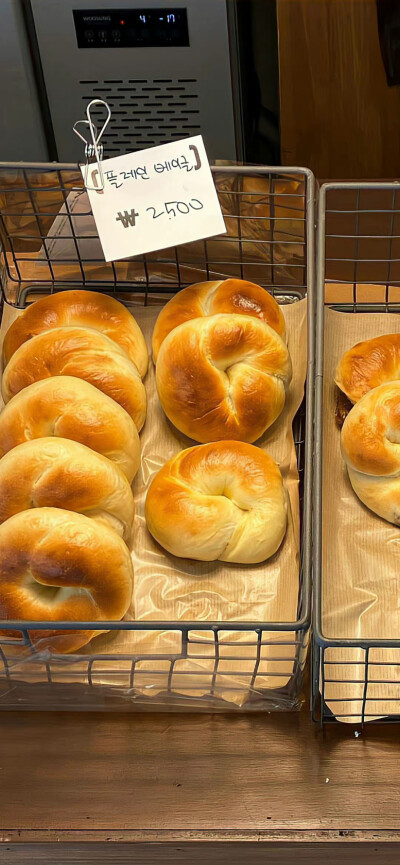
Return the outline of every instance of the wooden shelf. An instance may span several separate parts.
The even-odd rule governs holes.
[[[310,720],[307,712],[292,715],[102,714],[13,712],[0,714],[0,863],[36,863],[171,862],[288,863],[357,862],[360,855],[364,863],[398,863],[400,856],[400,729],[396,726],[376,726],[355,739],[353,729],[344,725],[331,727],[323,734]]]

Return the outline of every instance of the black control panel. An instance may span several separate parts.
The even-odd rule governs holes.
[[[171,8],[141,9],[109,10],[105,9],[97,10],[73,10],[78,48],[153,47],[169,47],[189,46],[189,40],[187,12],[185,8]]]

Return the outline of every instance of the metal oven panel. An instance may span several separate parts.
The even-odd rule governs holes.
[[[176,0],[170,4],[160,0],[118,0],[118,7],[113,9],[110,0],[65,0],[61,3],[50,0],[30,0],[59,160],[82,160],[82,148],[71,130],[75,121],[84,116],[85,107],[92,98],[104,98],[112,109],[112,121],[104,136],[105,156],[113,156],[199,133],[203,134],[210,159],[236,159],[234,108],[232,93],[230,52],[226,3],[212,0]]]

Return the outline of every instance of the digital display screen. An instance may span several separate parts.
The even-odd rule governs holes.
[[[147,9],[97,10],[73,10],[78,48],[153,47],[170,47],[189,46],[189,38],[187,16],[187,10],[183,8],[163,8]]]

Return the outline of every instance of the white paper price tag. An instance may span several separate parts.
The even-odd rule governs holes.
[[[101,165],[104,177],[104,191],[87,191],[106,262],[137,255],[224,233],[226,228],[201,135],[190,138],[102,161]],[[100,186],[98,167],[93,164],[88,171],[88,186]]]

